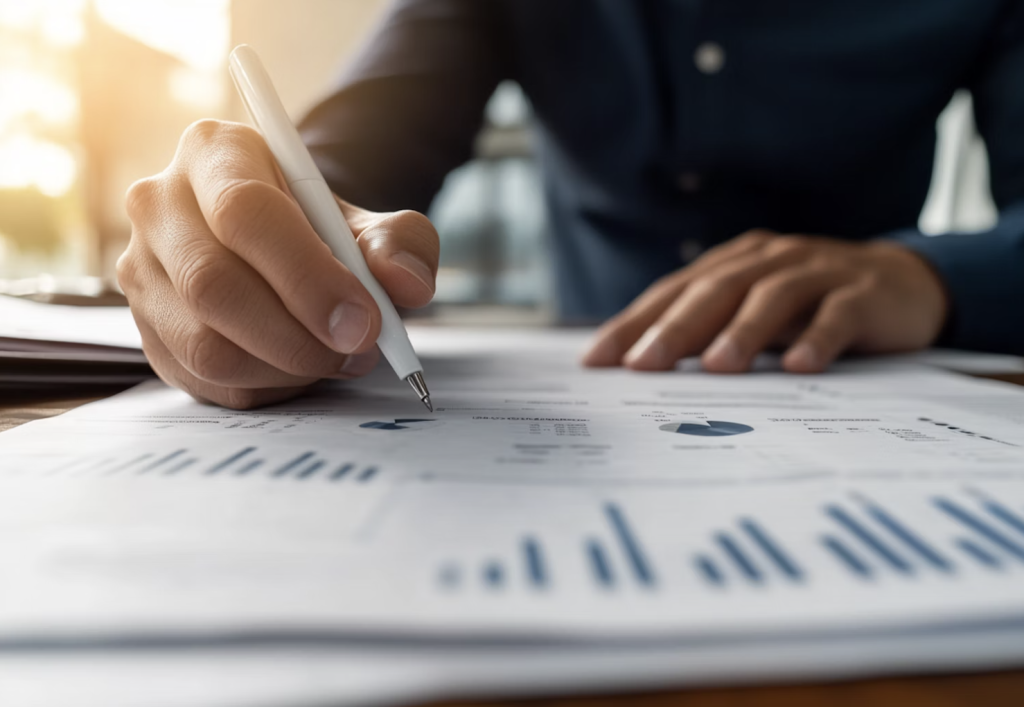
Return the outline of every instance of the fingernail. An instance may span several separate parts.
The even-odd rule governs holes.
[[[333,311],[329,320],[329,331],[336,350],[342,353],[350,353],[357,350],[367,336],[371,321],[369,311],[359,303],[351,302],[345,302],[338,305]]]
[[[583,360],[585,365],[592,366],[612,366],[619,362],[620,348],[617,342],[611,338],[605,338],[596,342],[585,355]]]
[[[705,360],[709,361],[715,367],[733,370],[741,368],[744,363],[742,355],[740,350],[736,343],[729,337],[719,337],[712,344],[704,354]]]
[[[401,268],[407,272],[420,282],[432,293],[434,292],[434,276],[432,270],[422,260],[410,253],[405,251],[400,251],[393,254],[389,259],[391,263]]]
[[[373,371],[379,360],[378,352],[374,349],[370,351],[358,354],[354,354],[347,357],[344,363],[338,371],[333,377],[345,379],[363,376],[368,374]]]
[[[803,370],[818,370],[820,367],[820,359],[814,347],[807,343],[799,343],[785,355],[787,367]]]
[[[665,347],[660,336],[660,330],[651,328],[647,330],[643,336],[631,347],[624,358],[627,364],[646,368],[659,368],[665,366]]]

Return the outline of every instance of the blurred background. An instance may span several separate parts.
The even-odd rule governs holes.
[[[131,233],[122,200],[130,182],[161,171],[171,159],[181,131],[202,116],[246,120],[224,67],[229,48],[243,42],[253,45],[263,58],[292,117],[299,118],[323,95],[341,66],[366,38],[387,4],[382,0],[0,0],[0,281],[48,273],[58,276],[96,275],[110,277]],[[516,311],[541,320],[547,316],[551,289],[546,265],[546,225],[541,188],[532,152],[529,105],[515,84],[502,84],[488,104],[485,126],[477,140],[475,158],[450,176],[429,212],[442,237],[442,265],[436,302],[442,307]],[[938,149],[931,193],[920,218],[925,232],[984,229],[995,222],[995,210],[989,196],[984,145],[974,132],[969,94],[958,94],[940,119]]]

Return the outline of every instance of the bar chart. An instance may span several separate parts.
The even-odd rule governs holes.
[[[808,591],[827,573],[829,581],[878,588],[905,581],[948,582],[971,574],[1001,572],[1012,581],[1019,581],[1024,567],[1024,514],[1015,505],[971,487],[952,494],[918,498],[912,514],[904,514],[858,491],[847,493],[808,509],[797,530],[778,533],[755,513],[735,515],[729,522],[695,531],[681,529],[676,547],[660,538],[651,546],[643,531],[643,518],[620,501],[607,501],[592,509],[603,529],[582,533],[576,541],[562,537],[546,539],[543,532],[526,530],[499,549],[482,553],[478,559],[459,562],[444,559],[436,568],[436,586],[447,592],[462,590],[486,592],[519,591],[556,595],[560,580],[574,572],[573,585],[585,584],[593,592],[607,595],[625,589],[634,592],[725,592],[729,590],[764,592],[773,587],[785,591]],[[548,551],[552,544],[576,548],[569,553]]]
[[[316,450],[305,450],[290,454],[282,454],[280,449],[269,451],[250,445],[223,454],[181,447],[167,451],[134,453],[121,456],[114,454],[79,458],[59,465],[45,472],[45,476],[79,477],[135,476],[140,477],[174,477],[179,476],[206,477],[261,478],[285,481],[334,483],[347,482],[365,484],[380,479],[381,473],[379,465],[339,456],[337,452],[323,452]]]
[[[658,582],[648,551],[634,529],[623,508],[618,503],[610,502],[602,506],[601,513],[612,541],[611,546],[599,537],[586,537],[581,547],[596,587],[611,589],[622,583],[628,583],[641,589],[649,590],[655,588]],[[519,540],[515,560],[507,562],[495,557],[488,557],[481,561],[476,576],[479,580],[479,586],[489,590],[500,590],[513,581],[532,591],[546,590],[554,584],[554,577],[542,542],[536,535],[524,534]],[[437,576],[438,584],[446,590],[457,588],[467,579],[472,580],[474,576],[472,569],[452,562],[444,562],[438,569]],[[611,549],[624,559],[624,571],[621,576],[612,570]]]

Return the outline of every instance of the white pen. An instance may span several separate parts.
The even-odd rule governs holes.
[[[328,246],[335,257],[354,274],[375,300],[382,317],[381,332],[376,344],[399,377],[408,381],[428,410],[433,411],[421,364],[412,346],[405,328],[390,298],[371,272],[353,235],[331,191],[288,116],[268,75],[254,50],[243,43],[233,50],[229,60],[230,73],[249,114],[268,145],[291,191],[314,230]]]

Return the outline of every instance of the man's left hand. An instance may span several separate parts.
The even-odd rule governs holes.
[[[787,371],[803,373],[821,372],[842,352],[883,353],[913,350],[930,346],[941,333],[950,305],[941,279],[919,255],[896,243],[881,241],[853,243],[827,238],[777,234],[757,229],[710,250],[692,264],[659,280],[601,328],[583,363],[589,366],[624,365],[635,370],[668,370],[682,358],[701,354],[704,369],[715,372],[746,372],[759,352],[778,346],[787,347],[781,363]]]

